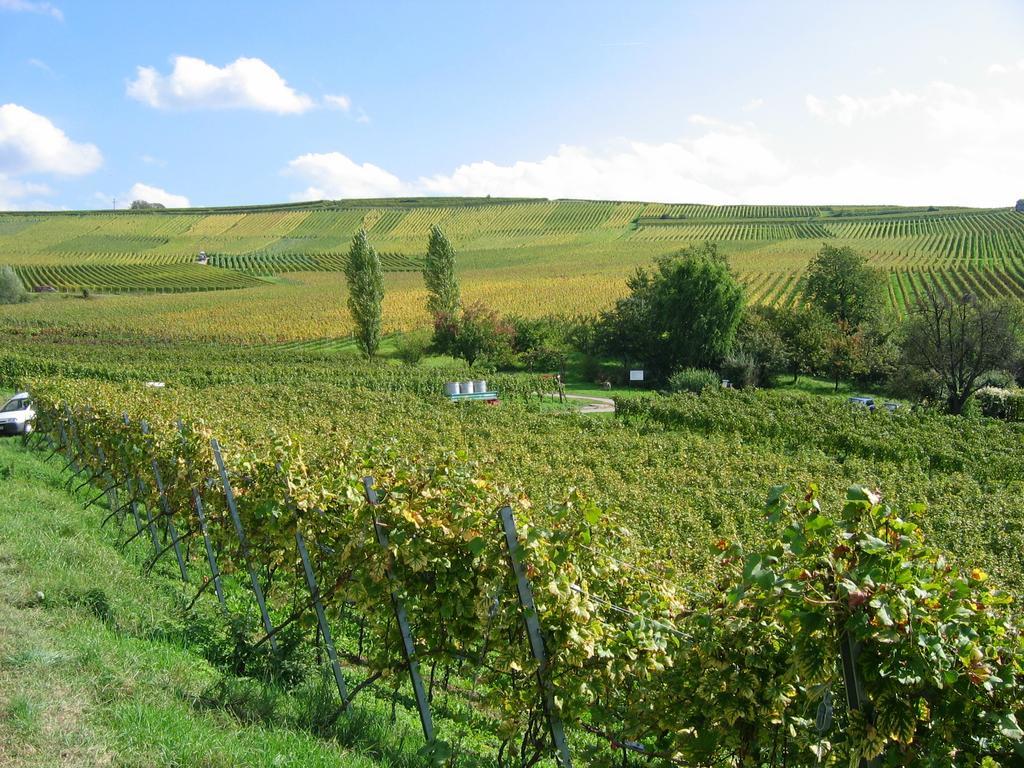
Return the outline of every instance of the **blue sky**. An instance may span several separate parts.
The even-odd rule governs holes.
[[[479,194],[729,203],[873,203],[1009,205],[1024,194],[1024,5],[1016,0],[960,2],[602,2],[290,3],[232,2],[118,3],[93,0],[0,0],[0,209],[108,207],[140,195],[174,204],[221,205],[378,195]]]

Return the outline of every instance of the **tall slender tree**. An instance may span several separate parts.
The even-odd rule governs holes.
[[[348,305],[356,330],[356,340],[361,350],[368,356],[373,356],[379,347],[382,322],[382,305],[384,294],[383,273],[378,253],[369,245],[365,229],[361,229],[354,238],[346,260],[344,270],[349,290]]]
[[[461,304],[460,287],[455,273],[456,253],[450,241],[439,226],[435,225],[431,227],[427,252],[424,263],[423,275],[425,284],[428,291],[427,310],[435,317],[442,315],[453,317],[457,314]]]

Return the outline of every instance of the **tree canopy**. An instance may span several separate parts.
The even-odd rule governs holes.
[[[369,245],[366,230],[360,230],[354,238],[345,263],[344,271],[349,289],[348,306],[356,328],[355,335],[360,349],[368,356],[374,355],[379,347],[382,323],[382,305],[384,293],[383,274],[379,254]]]
[[[732,346],[743,311],[744,295],[727,262],[713,244],[709,243],[660,258],[653,270],[639,269],[627,282],[630,294],[618,301],[616,307],[602,316],[606,350],[627,362],[632,358],[645,364],[655,380],[665,380],[674,371],[682,367],[717,368]]]
[[[431,315],[436,316],[442,314],[454,317],[461,305],[460,287],[455,273],[456,253],[451,243],[439,226],[435,225],[431,228],[423,272],[424,280],[428,293],[427,308]]]
[[[913,311],[903,348],[905,362],[913,368],[940,381],[947,408],[952,413],[961,413],[967,400],[988,383],[987,375],[995,369],[1005,368],[1019,351],[1017,310],[1006,303],[981,302],[972,295],[950,298],[928,290]]]
[[[876,270],[868,266],[866,258],[849,247],[836,247],[825,244],[809,265],[804,280],[804,295],[810,303],[837,321],[856,327],[869,320],[884,307],[884,281]]]

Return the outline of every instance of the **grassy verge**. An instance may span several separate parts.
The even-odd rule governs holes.
[[[402,705],[391,716],[393,701],[385,694],[359,699],[350,714],[335,719],[337,695],[318,670],[287,690],[259,680],[236,678],[212,666],[187,640],[195,631],[183,606],[188,596],[176,580],[171,562],[162,563],[151,575],[143,572],[145,550],[141,542],[121,552],[111,531],[99,528],[107,509],[82,507],[88,497],[70,495],[58,462],[44,463],[42,454],[26,451],[16,439],[0,440],[0,765],[7,766],[415,766],[426,762],[416,753],[422,743],[414,715]]]

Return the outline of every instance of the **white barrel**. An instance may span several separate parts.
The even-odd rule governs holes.
[[[485,393],[487,390],[487,382],[484,380],[473,380],[473,389],[474,393]]]
[[[473,385],[472,381],[464,381],[460,383],[460,394],[473,394]]]
[[[450,396],[459,394],[459,390],[460,388],[458,382],[447,382],[444,386],[446,395]]]

